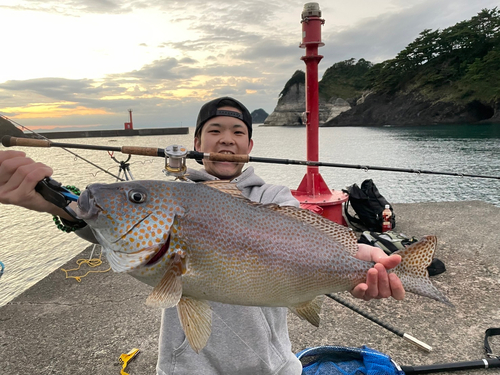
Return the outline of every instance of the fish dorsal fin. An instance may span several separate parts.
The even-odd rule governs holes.
[[[255,206],[278,206],[275,204],[264,204],[257,202],[251,200],[244,196],[241,190],[239,190],[235,183],[231,183],[230,181],[224,180],[215,180],[211,181],[200,182],[202,184],[208,186],[217,190],[224,193],[228,194],[233,197],[241,200],[250,205]]]
[[[182,297],[177,305],[177,309],[180,322],[189,343],[193,350],[197,353],[205,347],[211,333],[212,319],[212,311],[211,307],[207,301],[186,297]]]
[[[306,223],[312,226],[326,234],[333,239],[343,244],[349,253],[354,256],[358,250],[358,246],[357,239],[353,231],[349,228],[327,219],[320,215],[305,209],[289,206],[266,205],[267,208]]]
[[[227,180],[214,180],[212,181],[205,181],[200,183],[207,186],[208,186],[235,197],[247,199],[243,196],[241,191],[237,188],[236,184],[231,182]]]
[[[185,260],[184,255],[180,250],[170,258],[166,271],[162,279],[155,287],[145,302],[148,306],[162,308],[169,308],[177,305],[182,295],[182,275],[185,270]]]
[[[206,185],[245,201],[249,204],[269,209],[287,216],[309,224],[326,234],[336,241],[342,243],[350,254],[354,256],[358,250],[357,239],[354,233],[351,229],[336,223],[308,210],[291,206],[280,206],[274,203],[265,204],[254,202],[243,196],[241,191],[237,188],[236,184],[221,180],[201,182]]]
[[[320,313],[324,298],[322,294],[321,296],[318,296],[311,301],[308,301],[299,305],[293,306],[289,309],[301,318],[306,320],[315,326],[319,328],[320,320],[319,313]]]

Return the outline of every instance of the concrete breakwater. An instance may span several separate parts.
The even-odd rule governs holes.
[[[103,130],[81,131],[44,132],[38,133],[49,139],[77,138],[100,137],[109,137],[132,136],[170,135],[189,134],[189,127],[173,127],[169,128],[158,128],[136,129],[127,129]],[[26,137],[34,138],[38,138],[38,134],[25,133]]]
[[[480,201],[430,203],[394,204],[397,217],[397,231],[416,237],[434,233],[438,238],[437,257],[445,263],[447,272],[432,278],[434,283],[454,303],[455,309],[422,297],[408,294],[404,301],[386,300],[361,301],[350,298],[348,292],[341,295],[356,305],[382,320],[432,346],[432,353],[422,352],[406,341],[331,300],[325,300],[319,329],[289,314],[289,328],[294,352],[309,347],[323,345],[361,346],[366,345],[389,355],[400,365],[419,365],[484,359],[483,343],[484,331],[490,327],[500,327],[500,305],[497,300],[500,287],[500,233],[497,228],[500,221],[500,208]],[[129,352],[133,348],[140,348],[140,353],[129,365],[126,371],[131,374],[155,374],[158,335],[160,324],[160,311],[146,307],[144,302],[152,288],[126,275],[109,272],[90,274],[79,283],[72,279],[66,279],[63,271],[57,270],[0,309],[0,374],[119,374],[121,367],[118,360],[120,354]],[[447,374],[488,374],[499,373],[499,369],[447,372]],[[76,258],[89,259],[90,247],[62,267],[66,269],[76,268]],[[490,339],[493,352],[498,353],[500,346],[500,337]],[[109,266],[105,263],[98,268],[105,270]],[[82,269],[79,274],[84,274],[88,269]]]

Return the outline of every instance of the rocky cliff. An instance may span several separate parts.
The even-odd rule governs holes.
[[[5,135],[9,135],[19,137],[23,137],[24,133],[9,121],[5,119],[2,117],[0,117],[0,139]]]
[[[337,126],[372,126],[395,125],[421,125],[444,124],[472,124],[482,122],[500,122],[500,105],[490,105],[475,101],[461,103],[427,99],[417,93],[400,93],[393,95],[371,93],[359,100],[353,108],[326,122],[324,127]]]
[[[268,116],[264,123],[264,126],[304,126],[303,115],[305,111],[305,77],[303,71],[297,71],[287,83],[281,94],[276,107],[272,113]],[[333,97],[327,101],[320,96],[319,105],[319,120],[320,126],[334,118],[341,113],[350,109],[351,107],[348,102],[341,98],[337,98]]]

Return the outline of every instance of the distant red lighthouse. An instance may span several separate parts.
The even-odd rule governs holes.
[[[128,110],[130,118],[130,122],[125,122],[124,125],[124,129],[126,130],[130,130],[128,129],[132,130],[133,128],[132,113],[132,109],[130,109]]]

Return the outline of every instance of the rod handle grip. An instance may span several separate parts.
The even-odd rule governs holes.
[[[432,347],[429,345],[425,343],[406,333],[404,333],[403,336],[404,339],[415,345],[421,349],[427,352],[431,352],[432,351]]]
[[[152,156],[164,156],[163,152],[157,148],[150,147],[130,146],[122,146],[121,148],[121,152],[127,154],[135,155]]]
[[[208,160],[213,161],[223,161],[232,162],[245,163],[249,162],[249,156],[244,154],[228,154],[214,153],[210,153],[208,159]],[[206,158],[206,153],[205,156]]]
[[[6,147],[17,146],[40,147],[51,147],[51,142],[47,140],[41,139],[23,138],[6,135],[2,137],[2,145]]]

